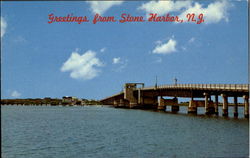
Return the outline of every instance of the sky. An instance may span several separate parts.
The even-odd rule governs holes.
[[[121,91],[126,82],[143,82],[147,86],[155,85],[156,77],[158,85],[167,84],[173,84],[173,79],[177,78],[179,84],[248,84],[248,31],[247,0],[238,1],[234,0],[230,1],[173,1],[168,1],[92,1],[78,1],[70,2],[66,1],[56,2],[1,2],[1,98],[42,98],[47,97],[60,98],[64,96],[73,96],[90,99],[101,99]],[[133,16],[142,16],[147,19],[150,13],[156,13],[160,16],[170,15],[185,19],[188,13],[203,14],[204,22],[200,24],[189,22],[178,23],[174,22],[119,22],[123,13]],[[60,18],[69,15],[87,17],[90,22],[60,22],[48,23],[50,13]],[[114,16],[117,22],[98,22],[93,25],[92,20],[97,13],[101,16]]]

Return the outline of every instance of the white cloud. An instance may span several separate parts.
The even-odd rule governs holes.
[[[13,40],[14,42],[19,43],[27,43],[28,41],[22,36],[17,36],[16,39]]]
[[[227,1],[223,0],[225,1],[217,1],[213,3],[211,3],[206,7],[208,8],[203,8],[201,4],[197,3],[193,4],[195,5],[191,7],[186,10],[179,15],[180,18],[184,19],[188,13],[195,13],[193,14],[198,15],[202,13],[203,13],[205,22],[207,24],[213,23],[217,23],[221,21],[222,20],[228,21],[228,9],[229,9],[231,5]]]
[[[3,17],[1,17],[1,39],[3,37],[6,32],[7,27],[7,23]]]
[[[162,41],[159,40],[154,43],[158,45],[163,43],[162,42]]]
[[[169,12],[178,11],[184,8],[191,6],[191,1],[176,1],[176,2],[169,0],[171,1],[151,1],[143,4],[137,9],[142,10],[143,10],[148,13],[146,14],[153,13],[157,13],[159,15],[163,15]]]
[[[183,46],[180,48],[184,51],[188,50],[187,49],[187,47]]]
[[[193,37],[189,39],[191,40],[188,41],[188,43],[193,43],[195,40],[195,38]]]
[[[15,90],[11,92],[11,97],[17,98],[21,96],[21,92],[20,94],[17,90]]]
[[[127,64],[128,64],[128,60],[127,59],[123,59],[120,57],[117,57],[113,58],[113,63],[115,66],[115,68],[113,70],[116,72],[122,72],[123,69],[126,68]]]
[[[121,58],[119,57],[115,57],[117,58],[113,58],[113,64],[116,64],[121,63]]]
[[[91,8],[91,10],[94,14],[99,13],[99,14],[103,14],[109,9],[113,6],[122,4],[124,2],[122,1],[89,1],[86,3],[89,3]]]
[[[203,7],[199,2],[185,1],[174,1],[168,0],[170,1],[151,1],[143,4],[137,9],[145,11],[147,14],[152,13],[158,13],[158,15],[164,15],[171,12],[178,12],[179,14],[179,18],[184,19],[186,19],[186,15],[189,13],[194,13],[197,15],[203,13],[205,21],[205,23],[209,24],[210,23],[216,23],[222,20],[228,21],[228,9],[229,9],[231,5],[228,1],[224,0],[216,1],[212,3],[210,3],[207,7]]]
[[[120,67],[119,67],[115,70],[118,72],[120,72],[124,69],[125,69],[128,63],[128,60],[125,60],[119,63],[121,64]]]
[[[154,61],[157,63],[162,63],[162,58],[158,58]]]
[[[104,48],[100,49],[100,52],[105,52],[106,50],[105,46]]]
[[[169,41],[165,43],[159,44],[157,44],[157,45],[153,51],[153,53],[158,54],[168,54],[176,51],[176,47],[177,43],[175,40],[171,39],[169,39]]]
[[[63,72],[70,71],[70,77],[74,78],[75,79],[82,79],[87,80],[92,79],[98,76],[101,71],[97,68],[105,65],[96,57],[96,53],[93,51],[90,50],[81,55],[76,51],[72,53],[68,60],[65,62],[61,68],[62,73]]]

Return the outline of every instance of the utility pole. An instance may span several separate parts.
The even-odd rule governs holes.
[[[156,79],[155,88],[157,88],[157,76],[156,74]]]
[[[174,85],[177,85],[177,78],[175,76],[174,81]]]

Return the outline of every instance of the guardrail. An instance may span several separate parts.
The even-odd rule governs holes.
[[[146,90],[155,89],[155,88],[159,89],[176,88],[180,88],[187,89],[185,88],[192,89],[210,89],[227,90],[244,90],[249,91],[249,84],[172,84],[170,85],[163,85],[153,86],[141,88],[139,89]]]

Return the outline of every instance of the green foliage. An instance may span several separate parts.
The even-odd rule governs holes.
[[[1,105],[50,105],[54,106],[61,105],[68,105],[70,104],[66,103],[62,102],[62,99],[52,98],[46,98],[42,99],[38,98],[35,99],[30,98],[26,99],[1,99]],[[98,101],[94,100],[81,99],[83,100],[81,102],[80,100],[76,101],[75,105],[80,105],[78,106],[85,105],[100,105],[102,104]],[[72,104],[69,105],[73,105],[74,104]]]

